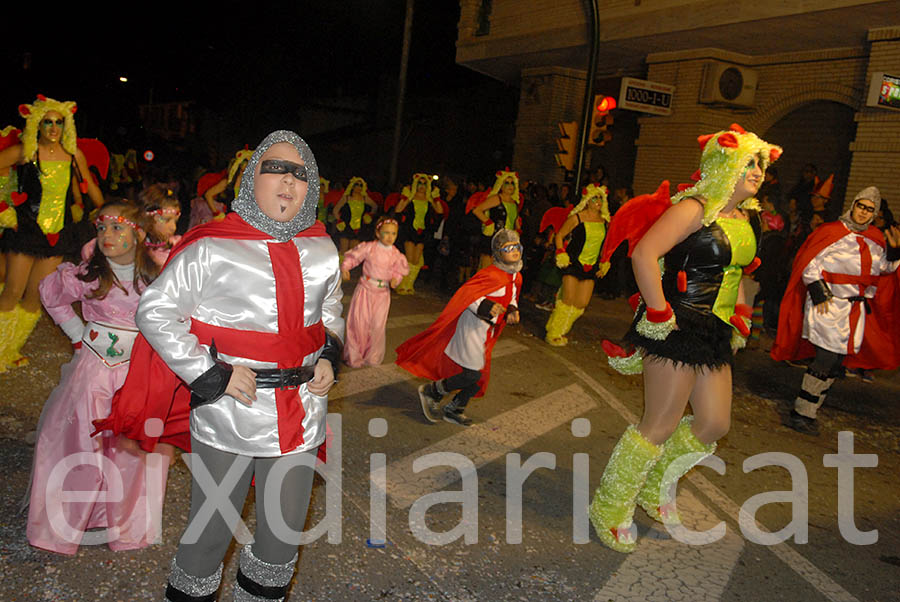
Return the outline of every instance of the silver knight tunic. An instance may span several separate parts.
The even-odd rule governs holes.
[[[219,238],[202,238],[173,257],[163,272],[142,295],[136,321],[145,338],[174,372],[188,384],[214,366],[209,351],[190,331],[192,318],[213,326],[267,333],[278,333],[278,311],[303,311],[303,325],[308,328],[321,320],[325,327],[343,340],[345,323],[341,316],[341,278],[337,251],[329,237],[301,237],[292,239],[299,252],[304,292],[304,306],[300,308],[278,308],[276,302],[275,278],[267,244],[275,240],[239,240]],[[275,389],[257,389],[255,402],[249,407],[226,394],[212,403],[191,410],[190,426],[192,436],[210,447],[237,454],[264,457],[281,456],[277,423]],[[298,390],[305,412],[303,420],[304,443],[289,453],[296,453],[316,448],[324,441],[327,396],[313,395],[304,383]],[[219,359],[234,365],[243,365],[252,368],[277,368],[277,363],[257,361],[219,353]],[[321,348],[303,358],[302,365],[313,366],[321,353]]]

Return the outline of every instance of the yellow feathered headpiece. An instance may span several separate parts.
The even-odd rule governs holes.
[[[54,111],[58,112],[64,118],[63,132],[61,143],[64,150],[71,155],[75,155],[77,148],[77,137],[74,119],[74,115],[77,109],[77,104],[73,101],[61,102],[39,94],[33,104],[19,104],[19,113],[26,120],[24,129],[21,138],[23,146],[23,155],[26,161],[35,161],[37,157],[38,134],[40,130],[40,124],[47,112]]]
[[[352,194],[353,188],[357,183],[361,185],[361,196],[366,197],[368,193],[366,181],[361,177],[352,177],[349,182],[345,189],[344,195],[348,197]]]
[[[512,196],[513,201],[519,204],[519,180],[518,173],[511,171],[507,166],[506,170],[499,170],[496,174],[496,180],[491,190],[487,196],[499,195],[501,189],[503,184],[508,178],[512,178],[515,186]]]
[[[240,168],[242,171],[242,166],[245,161],[249,161],[254,151],[249,149],[245,145],[245,148],[238,151],[237,152],[229,165],[228,178],[227,182],[232,182],[236,173]]]
[[[430,200],[437,197],[439,195],[439,191],[437,187],[432,187],[433,177],[424,173],[417,173],[413,175],[412,183],[409,186],[405,186],[402,191],[402,195],[409,199],[413,199],[419,183],[423,183],[425,186],[425,193],[426,199]]]
[[[574,215],[583,210],[592,199],[599,198],[601,206],[600,210],[601,216],[608,224],[610,217],[608,206],[608,191],[606,186],[598,186],[593,183],[584,188],[580,202],[570,211],[569,216]]]
[[[700,168],[692,177],[696,184],[679,186],[679,192],[671,198],[673,203],[689,197],[701,197],[705,199],[703,224],[708,225],[713,222],[718,214],[727,204],[744,173],[750,159],[755,156],[759,158],[760,168],[764,173],[768,166],[779,158],[782,152],[782,147],[764,141],[751,132],[746,132],[739,124],[731,124],[730,129],[697,137],[702,150]],[[759,203],[754,197],[742,202],[739,206],[744,209],[759,210]]]

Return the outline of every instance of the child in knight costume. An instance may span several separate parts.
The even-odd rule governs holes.
[[[872,185],[860,191],[841,218],[816,228],[797,253],[787,290],[781,306],[777,336],[770,355],[777,360],[793,360],[815,356],[804,376],[787,425],[803,434],[818,435],[817,412],[823,403],[836,377],[842,374],[845,366],[852,369],[895,369],[900,363],[900,349],[896,345],[900,299],[897,279],[893,274],[900,264],[900,228],[893,226],[883,233],[872,224],[882,202],[879,190]]]
[[[251,483],[255,476],[257,528],[253,543],[242,548],[234,597],[238,601],[283,600],[297,561],[298,538],[306,519],[317,449],[325,442],[327,397],[340,361],[344,324],[341,314],[341,279],[337,250],[316,216],[319,180],[315,159],[305,142],[292,131],[276,131],[267,136],[249,159],[230,215],[191,230],[174,249],[159,279],[142,296],[136,322],[158,358],[133,366],[111,418],[102,426],[141,440],[142,447],[152,447],[153,439],[142,439],[143,418],[160,414],[142,404],[171,404],[161,441],[177,441],[184,407],[190,402],[190,444],[194,477],[189,524],[172,565],[166,597],[171,602],[213,600],[221,579],[222,563],[235,526],[217,511],[211,516],[201,511],[208,495],[195,476],[207,472],[216,483],[230,482],[228,499],[214,501],[234,508],[234,517],[239,516]],[[140,360],[146,349],[139,338],[135,350]],[[282,494],[272,499],[265,495],[273,487]]]
[[[768,164],[777,159],[782,150],[734,124],[727,130],[700,137],[701,167],[694,175],[695,185],[679,186],[680,191],[670,202],[667,181],[653,194],[634,198],[621,208],[612,221],[600,260],[606,262],[624,238],[630,239],[633,268],[642,299],[625,340],[637,349],[632,355],[605,340],[603,344],[613,367],[624,373],[644,373],[644,412],[640,424],[629,426],[614,449],[588,512],[601,542],[620,552],[633,551],[636,531],[631,517],[638,502],[650,517],[667,525],[680,522],[675,509],[675,486],[678,479],[703,458],[715,452],[715,442],[729,431],[731,403],[731,371],[734,351],[745,344],[751,314],[740,287],[741,275],[760,263],[755,259],[758,224],[751,210],[759,208],[754,198]],[[689,400],[694,416],[682,417]],[[665,264],[661,274],[659,259]]]
[[[491,352],[506,324],[514,324],[519,322],[518,298],[522,285],[522,246],[516,231],[501,229],[492,238],[493,264],[481,270],[459,288],[435,322],[423,332],[411,338],[397,348],[397,364],[413,374],[433,381],[419,387],[419,397],[424,416],[431,422],[437,422],[442,414],[445,421],[467,427],[473,422],[463,412],[471,398],[484,396],[490,376]],[[451,402],[441,407],[443,397],[453,391],[458,391]]]

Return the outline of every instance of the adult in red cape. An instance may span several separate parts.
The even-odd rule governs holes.
[[[431,422],[436,422],[441,414],[446,421],[464,426],[472,423],[463,411],[471,397],[483,397],[489,381],[492,350],[507,323],[514,324],[518,322],[518,298],[522,283],[520,271],[522,249],[517,232],[503,229],[496,233],[492,240],[494,263],[482,269],[458,289],[434,323],[424,331],[408,340],[397,348],[397,364],[414,375],[433,381],[418,388],[424,416]],[[444,396],[454,390],[459,391],[443,409],[440,404]]]
[[[900,251],[900,229],[888,230],[888,246],[882,232],[870,224],[882,201],[876,187],[868,187],[857,194],[848,211],[837,221],[825,224],[814,230],[798,251],[785,295],[782,301],[777,336],[770,355],[777,361],[815,357],[804,377],[787,425],[806,434],[818,435],[817,414],[834,380],[846,367],[854,370],[893,369],[900,366],[900,347],[895,334],[900,326],[900,300],[896,270]]]
[[[343,331],[339,262],[336,248],[316,219],[319,179],[314,155],[296,133],[282,130],[269,134],[249,158],[230,216],[191,231],[173,251],[163,271],[142,294],[135,319],[144,339],[110,421],[117,430],[144,439],[148,436],[176,441],[189,424],[192,476],[191,507],[187,529],[171,566],[165,600],[213,599],[220,585],[224,560],[253,479],[256,483],[256,529],[252,543],[241,548],[234,599],[253,600],[263,591],[268,599],[284,599],[294,573],[312,489],[316,453],[326,438],[327,395],[340,360]],[[211,515],[203,511],[211,500],[219,510]]]

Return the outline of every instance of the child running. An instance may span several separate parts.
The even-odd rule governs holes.
[[[491,239],[492,265],[483,268],[459,288],[435,322],[426,330],[403,343],[397,350],[397,364],[413,374],[433,381],[419,387],[418,391],[422,410],[427,420],[433,423],[442,415],[445,421],[463,426],[471,426],[472,420],[463,412],[472,396],[483,396],[489,380],[492,350],[505,325],[519,323],[518,299],[522,284],[522,247],[517,232],[501,228]],[[458,391],[454,399],[441,409],[442,398],[454,390]]]
[[[344,361],[351,367],[381,364],[385,353],[385,330],[390,304],[390,288],[396,288],[403,277],[410,273],[406,257],[394,245],[398,232],[398,220],[383,216],[377,223],[375,229],[376,240],[361,243],[347,252],[341,264],[343,281],[350,280],[350,270],[362,263],[362,273],[352,298],[348,314]]]
[[[96,222],[97,240],[89,259],[78,265],[64,263],[40,282],[40,295],[47,312],[70,338],[76,350],[73,359],[62,367],[61,381],[48,398],[39,421],[31,484],[27,537],[32,546],[64,554],[75,554],[87,529],[108,528],[101,536],[112,550],[136,549],[158,541],[161,510],[169,461],[159,455],[151,456],[123,444],[110,434],[91,438],[93,420],[108,415],[112,398],[127,374],[132,343],[138,333],[134,318],[141,292],[155,277],[158,269],[143,247],[144,230],[138,223],[141,211],[128,201],[112,201],[101,209]],[[71,304],[79,301],[86,324],[76,314]],[[79,502],[68,501],[76,491],[83,497]]]

